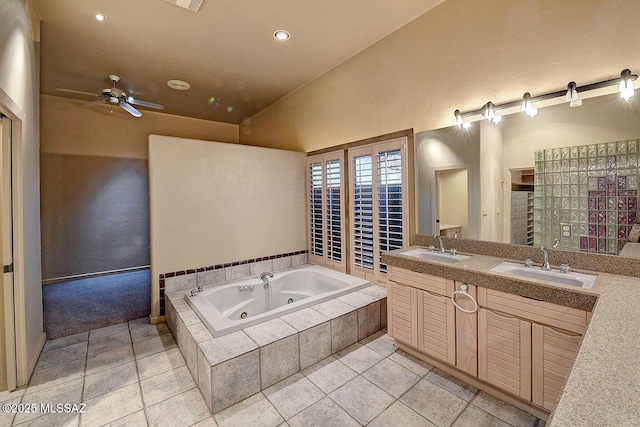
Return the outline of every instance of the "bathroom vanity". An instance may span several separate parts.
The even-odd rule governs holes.
[[[640,337],[636,330],[625,330],[624,321],[635,323],[632,306],[640,301],[640,278],[600,272],[591,288],[583,287],[579,273],[565,284],[559,279],[544,280],[546,276],[523,277],[495,271],[494,267],[503,263],[507,257],[467,253],[457,262],[441,262],[437,257],[419,256],[423,251],[412,247],[383,255],[383,261],[389,265],[388,312],[388,331],[398,347],[477,387],[544,419],[552,414],[551,425],[622,425],[639,421],[637,390],[629,389],[638,386],[635,363],[629,361],[624,346],[639,347]],[[620,307],[611,312],[614,298]],[[511,253],[514,258],[519,255],[516,247]],[[627,294],[628,302],[624,303],[623,291]],[[533,267],[532,272],[539,272],[539,267]],[[502,244],[506,250],[512,245]]]

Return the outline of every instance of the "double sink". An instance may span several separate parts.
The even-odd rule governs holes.
[[[502,262],[489,270],[489,271],[518,277],[538,280],[588,289],[592,288],[598,276],[590,274],[573,272],[569,273],[564,273],[557,270],[543,270],[539,267],[527,267],[521,264],[510,262]],[[453,264],[472,258],[466,255],[436,252],[429,251],[428,249],[416,248],[400,253],[400,255],[431,261]]]

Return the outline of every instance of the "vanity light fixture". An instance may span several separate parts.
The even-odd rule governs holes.
[[[483,115],[490,123],[497,124],[501,122],[501,116],[495,114],[495,108],[494,104],[490,101],[483,107]]]
[[[472,126],[470,122],[464,122],[461,113],[459,109],[458,109],[454,111],[455,120],[455,124],[460,128],[468,129]]]
[[[628,101],[634,94],[634,85],[631,72],[629,69],[624,69],[621,73],[620,82],[619,87],[620,97]]]
[[[470,128],[470,122],[478,120],[480,116],[495,123],[501,119],[497,112],[501,110],[510,110],[512,112],[519,108],[523,112],[529,116],[534,118],[538,111],[533,105],[534,102],[548,101],[554,99],[563,98],[569,103],[571,107],[576,107],[582,104],[579,94],[608,87],[617,86],[620,93],[621,98],[627,100],[634,96],[634,81],[638,79],[638,74],[633,74],[629,69],[625,69],[621,72],[619,77],[579,86],[573,81],[568,84],[566,89],[535,96],[531,96],[530,92],[526,92],[521,100],[516,100],[496,105],[491,102],[486,104],[481,109],[463,112],[455,110],[455,124],[460,127]],[[551,105],[560,103],[562,101],[554,101],[546,103]]]
[[[528,117],[533,117],[538,114],[537,113],[537,109],[533,107],[531,96],[529,92],[526,92],[523,96],[522,106],[521,107],[521,111],[525,113]]]
[[[566,102],[569,102],[570,107],[578,107],[582,105],[582,101],[579,96],[576,87],[577,87],[576,82],[572,81],[567,84],[568,89],[565,98]]]

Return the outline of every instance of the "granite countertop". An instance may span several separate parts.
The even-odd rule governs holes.
[[[488,270],[506,259],[484,255],[473,255],[468,259],[455,264],[439,263],[402,255],[404,251],[417,247],[408,248],[382,254],[382,262],[395,266],[520,295],[563,305],[593,311],[592,316],[561,399],[548,424],[553,427],[558,426],[614,425],[619,426],[640,425],[640,368],[636,357],[640,352],[640,321],[638,314],[640,307],[640,278],[606,273],[596,273],[598,277],[592,289],[586,289],[529,279],[523,279],[492,272]]]

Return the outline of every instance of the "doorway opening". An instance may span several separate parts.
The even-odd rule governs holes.
[[[457,237],[464,238],[468,237],[469,228],[468,221],[468,170],[465,166],[461,168],[454,168],[435,171],[436,187],[436,225],[435,229],[437,234],[448,237]]]

